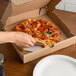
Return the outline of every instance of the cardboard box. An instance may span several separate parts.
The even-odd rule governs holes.
[[[18,4],[18,0],[12,0],[12,2],[9,2],[9,3],[1,20],[2,24],[3,24],[2,26],[5,31],[12,31],[15,26],[20,22],[26,19],[31,18],[40,18],[48,20],[54,23],[61,31],[61,41],[55,44],[54,47],[50,48],[50,47],[43,48],[35,51],[33,52],[26,52],[28,51],[20,52],[20,50],[16,47],[17,46],[13,44],[13,45],[20,56],[24,64],[25,63],[26,63],[33,60],[45,55],[55,52],[59,50],[67,47],[72,45],[76,43],[76,36],[73,35],[67,26],[67,25],[64,24],[56,15],[53,11],[54,11],[55,7],[60,1],[61,0],[25,0],[27,1],[23,0],[22,0],[20,4],[20,1]]]

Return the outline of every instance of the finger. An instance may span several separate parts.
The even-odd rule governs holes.
[[[36,41],[33,37],[29,36],[31,40],[35,45]]]
[[[34,46],[34,44],[31,39],[31,36],[27,34],[26,35],[27,39],[25,39],[26,41],[22,43],[27,44],[31,46]]]
[[[29,38],[29,40],[30,40],[35,44],[36,43],[35,39],[31,36],[27,34]]]
[[[34,46],[34,44],[35,43],[31,42],[32,41],[28,38],[27,42],[23,42],[20,44],[24,47],[26,47],[27,44],[29,46],[27,47]]]
[[[31,46],[34,46],[34,43],[32,42],[30,37],[28,36],[27,40],[25,41],[28,41],[24,43],[27,44]]]
[[[29,45],[25,45],[25,48],[29,48],[31,46]]]
[[[22,43],[18,45],[21,47],[24,48],[29,48],[30,46],[31,45],[27,45]]]
[[[27,44],[31,46],[34,46],[34,43],[30,41],[29,40]]]

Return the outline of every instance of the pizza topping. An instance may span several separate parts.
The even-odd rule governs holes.
[[[58,30],[59,29],[55,27],[54,30]]]
[[[28,25],[24,28],[26,28],[30,29],[30,26]]]
[[[29,24],[32,26],[32,23]]]
[[[43,23],[43,19],[40,19],[40,22]]]
[[[52,34],[52,32],[47,32],[48,34]]]
[[[23,25],[25,26],[29,23],[25,23]]]
[[[35,21],[31,24],[33,25],[37,25],[37,21]]]
[[[57,32],[56,34],[53,34],[52,37],[57,37],[58,36]]]
[[[33,38],[35,35],[35,33],[32,33]]]
[[[44,24],[47,24],[47,22],[44,22]]]
[[[24,25],[22,23],[19,27],[19,28],[24,29],[25,29]]]
[[[53,26],[50,26],[51,29]]]
[[[45,36],[42,36],[43,41],[44,40],[46,40],[49,39]]]
[[[29,19],[27,20],[31,22],[31,19]]]

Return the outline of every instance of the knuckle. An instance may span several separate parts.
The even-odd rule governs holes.
[[[32,46],[34,46],[33,42],[31,45]]]

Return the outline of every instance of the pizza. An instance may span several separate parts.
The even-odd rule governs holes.
[[[43,47],[51,47],[56,43],[60,41],[61,37],[59,29],[51,22],[47,20],[41,19],[28,19],[24,21],[17,25],[14,30],[16,31],[23,32],[24,32],[32,36],[36,41],[37,42],[36,45],[39,45]]]

